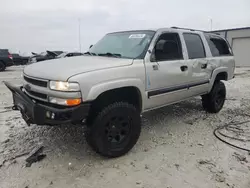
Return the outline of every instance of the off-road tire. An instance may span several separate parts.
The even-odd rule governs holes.
[[[211,91],[207,94],[202,96],[202,103],[204,110],[205,110],[210,113],[218,113],[222,108],[224,104],[226,97],[226,88],[223,82],[219,81],[215,81],[215,82]]]
[[[4,71],[6,68],[5,64],[4,63],[0,61],[0,72]]]
[[[86,135],[86,140],[88,144],[92,147],[94,151],[105,157],[113,158],[121,156],[125,154],[132,149],[135,144],[136,144],[141,132],[141,120],[139,111],[135,107],[135,106],[126,102],[115,102],[101,109],[97,116],[93,119],[92,125],[89,125],[85,135]],[[121,127],[121,133],[126,134],[126,136],[120,136],[119,138],[123,137],[122,143],[115,143],[112,141],[117,139],[110,138],[110,130],[113,131],[113,123],[117,127]],[[125,124],[130,128],[124,131],[123,129]],[[124,123],[123,121],[124,118]]]

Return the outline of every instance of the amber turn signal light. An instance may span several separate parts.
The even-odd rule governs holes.
[[[66,102],[67,106],[75,106],[80,104],[81,103],[81,99],[66,99]]]

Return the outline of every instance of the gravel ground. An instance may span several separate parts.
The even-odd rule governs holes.
[[[12,95],[1,81],[0,85],[0,188],[14,187],[23,188],[42,188],[46,187],[75,188],[107,187],[114,188],[142,187],[147,188],[155,187],[162,188],[250,188],[250,156],[247,152],[233,148],[215,138],[212,131],[217,127],[228,123],[245,121],[250,120],[250,69],[236,69],[236,79],[226,83],[227,89],[227,99],[223,110],[217,114],[208,114],[201,108],[201,100],[197,98],[150,112],[143,115],[143,126],[141,136],[135,147],[125,156],[115,159],[106,159],[94,153],[85,142],[83,128],[75,126],[50,127],[44,126],[26,126],[18,112],[8,111],[12,104]],[[240,138],[236,141],[228,138],[227,140],[237,145],[250,149],[250,123],[244,123],[240,125],[235,125],[234,130],[244,130],[240,132],[221,130],[225,134]],[[25,159],[30,151],[39,144],[44,145],[44,153],[48,156],[30,167],[25,167]],[[0,80],[9,81],[17,84],[21,84],[20,78],[22,67],[12,67],[0,73]],[[248,140],[243,142],[239,139]]]

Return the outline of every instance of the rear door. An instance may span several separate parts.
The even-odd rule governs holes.
[[[194,33],[184,32],[183,35],[187,51],[188,58],[187,61],[190,78],[188,85],[189,92],[189,96],[194,96],[203,94],[207,92],[208,90],[209,85],[209,81],[211,74],[211,69],[208,65],[208,61],[205,48],[202,37],[199,33]]]

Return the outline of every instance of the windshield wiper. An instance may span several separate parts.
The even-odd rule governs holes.
[[[92,55],[96,56],[96,54],[88,51],[82,54],[87,55],[85,54],[90,55],[91,55],[94,56]]]
[[[115,57],[120,58],[121,56],[121,54],[116,53],[112,53],[109,52],[105,53],[99,53],[98,56],[102,56]]]

